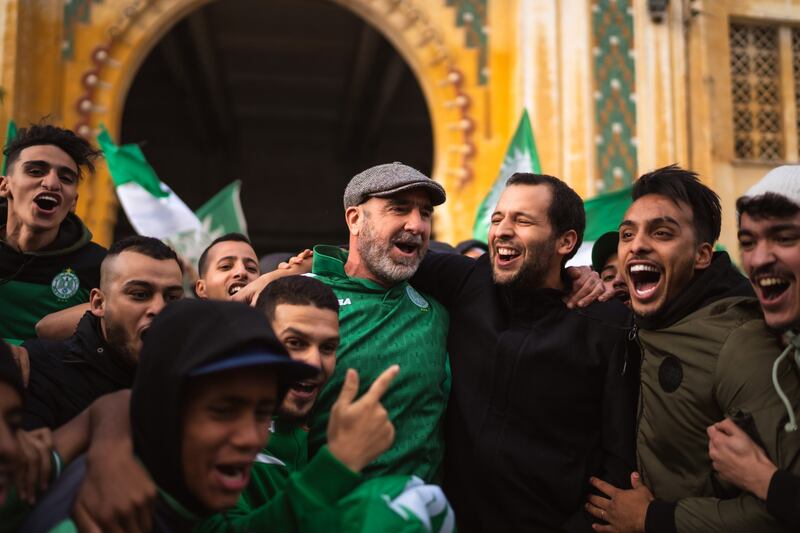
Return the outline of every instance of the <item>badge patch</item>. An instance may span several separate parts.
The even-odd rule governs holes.
[[[54,277],[51,283],[51,290],[56,297],[60,299],[67,299],[75,295],[78,291],[80,287],[80,281],[76,274],[69,267],[67,269],[61,272]]]
[[[422,295],[417,292],[414,288],[407,284],[406,291],[408,296],[413,303],[422,309],[427,309],[429,306],[429,304]]]
[[[682,382],[683,376],[682,366],[679,360],[673,356],[667,356],[660,365],[658,375],[659,383],[664,391],[668,393],[671,393],[677,390]]]

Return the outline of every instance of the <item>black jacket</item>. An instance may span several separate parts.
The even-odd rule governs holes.
[[[777,470],[770,481],[767,498],[767,508],[770,513],[781,521],[785,525],[796,531],[800,529],[800,477],[785,470]]]
[[[135,366],[118,355],[103,339],[99,319],[87,311],[80,321],[75,334],[65,341],[30,340],[22,345],[28,350],[30,362],[30,379],[27,390],[24,423],[26,430],[41,427],[57,428],[77,415],[102,395],[131,387],[135,373]]]
[[[591,518],[583,510],[589,490],[589,476],[596,475],[620,487],[629,487],[629,475],[634,469],[634,422],[640,352],[628,339],[632,313],[618,301],[594,305],[582,310],[567,310],[560,291],[545,289],[516,294],[493,284],[488,254],[475,261],[455,254],[428,254],[411,284],[432,295],[449,309],[451,323],[448,344],[453,380],[446,421],[445,491],[455,510],[460,531],[590,531]]]

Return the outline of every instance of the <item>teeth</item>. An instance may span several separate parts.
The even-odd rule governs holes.
[[[241,288],[241,286],[234,286],[229,290],[230,294],[235,294],[239,292]]]
[[[502,247],[497,249],[498,250],[498,254],[503,255],[515,255],[516,251],[514,249]]]
[[[654,272],[658,273],[660,270],[655,267],[650,265],[638,264],[630,267],[630,272]]]
[[[778,278],[763,278],[757,281],[760,287],[766,287],[778,285],[787,284],[788,282]]]

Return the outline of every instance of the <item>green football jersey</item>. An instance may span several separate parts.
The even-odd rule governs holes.
[[[345,250],[329,246],[316,246],[311,273],[334,290],[340,305],[339,317],[341,342],[337,352],[337,363],[334,373],[319,395],[310,421],[309,450],[312,456],[325,442],[330,410],[338,396],[348,367],[357,370],[360,378],[359,395],[364,393],[378,376],[392,364],[399,364],[400,371],[381,400],[397,430],[394,445],[361,473],[366,478],[396,474],[415,475],[427,482],[438,482],[443,453],[443,417],[447,402],[446,341],[450,317],[444,307],[432,298],[418,292],[406,281],[387,289],[370,280],[348,277],[343,269],[348,256]]]

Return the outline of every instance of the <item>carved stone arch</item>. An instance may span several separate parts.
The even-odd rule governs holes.
[[[477,126],[472,104],[477,97],[477,72],[472,54],[464,53],[462,31],[443,18],[448,15],[455,17],[452,8],[441,6],[432,7],[428,0],[332,0],[364,19],[389,40],[408,64],[419,82],[431,116],[434,147],[433,179],[444,183],[452,199],[444,208],[437,211],[437,237],[449,240],[459,233],[455,227],[455,221],[464,217],[454,196],[464,193],[473,180],[473,161],[477,152],[473,136]],[[103,123],[118,139],[126,97],[139,68],[155,45],[178,21],[212,0],[107,0],[93,5],[89,24],[75,24],[71,38],[72,59],[65,63],[65,81],[64,122],[80,134],[92,138]],[[104,169],[82,186],[78,210],[100,242],[108,243],[112,238],[117,206],[110,177]],[[69,97],[79,93],[77,100]]]

